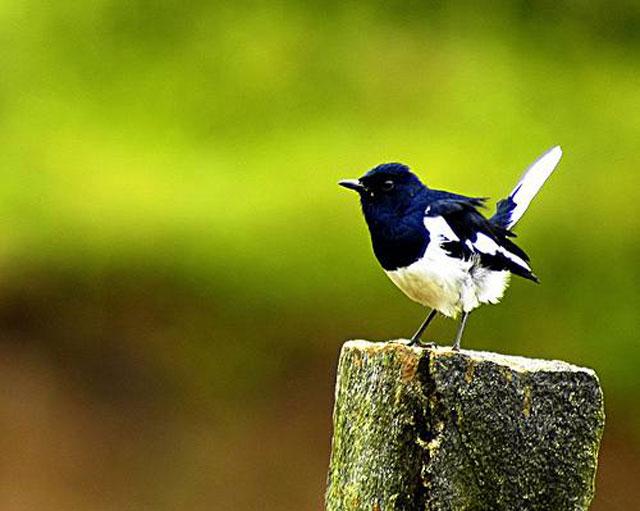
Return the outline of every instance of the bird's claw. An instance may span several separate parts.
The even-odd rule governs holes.
[[[424,342],[420,339],[412,339],[408,345],[408,346],[415,347],[427,348],[431,349],[436,347],[437,346],[435,342]]]

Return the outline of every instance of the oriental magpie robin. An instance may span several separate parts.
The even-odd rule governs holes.
[[[545,153],[528,168],[510,195],[497,203],[496,214],[486,219],[479,211],[487,199],[470,197],[428,188],[407,166],[400,163],[385,163],[374,168],[357,180],[345,180],[338,182],[341,186],[358,192],[364,216],[369,229],[374,253],[389,278],[411,299],[432,309],[411,340],[412,345],[418,343],[425,329],[438,312],[454,319],[462,312],[462,317],[453,346],[455,350],[459,349],[462,335],[469,313],[483,303],[496,303],[502,298],[511,274],[538,282],[530,267],[528,255],[511,240],[515,237],[512,228],[525,212],[531,201],[557,165],[562,155],[560,147],[556,146]]]

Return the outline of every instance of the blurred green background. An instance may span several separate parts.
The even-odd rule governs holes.
[[[465,339],[466,347],[563,360],[596,368],[604,386],[608,417],[594,510],[632,510],[640,497],[639,260],[640,4],[631,0],[562,1],[430,2],[369,1],[193,2],[134,0],[61,1],[6,0],[0,4],[0,396],[0,508],[4,510],[321,510],[328,456],[334,371],[339,345],[348,338],[384,339],[410,335],[425,312],[400,294],[377,267],[355,197],[335,185],[338,178],[359,176],[380,161],[408,162],[431,186],[498,199],[510,191],[523,169],[550,145],[562,144],[566,156],[518,227],[520,244],[529,252],[542,286],[516,279],[500,307],[484,307],[471,316]],[[429,336],[446,344],[454,334],[455,322],[440,319]]]

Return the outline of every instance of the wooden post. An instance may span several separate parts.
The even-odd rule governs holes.
[[[326,500],[326,511],[497,510],[586,510],[593,498],[598,449],[604,425],[603,395],[594,371],[558,361],[538,360],[465,350],[456,353],[449,348],[420,348],[407,346],[406,341],[381,342],[351,341],[343,345],[338,368],[334,414],[334,430]]]

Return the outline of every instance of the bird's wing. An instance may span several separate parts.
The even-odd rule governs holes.
[[[442,248],[447,251],[450,256],[462,259],[468,259],[477,255],[482,266],[493,270],[500,271],[506,270],[530,280],[537,281],[528,263],[529,259],[526,253],[508,238],[514,235],[508,230],[495,225],[484,217],[477,208],[483,204],[483,199],[456,196],[444,198],[432,202],[426,207],[424,222],[431,235],[437,237]]]

